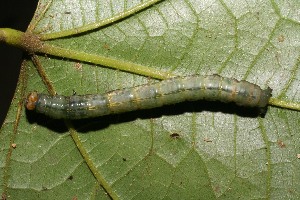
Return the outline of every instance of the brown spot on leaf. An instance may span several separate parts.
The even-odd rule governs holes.
[[[77,61],[74,65],[75,69],[81,71],[82,71],[82,64],[78,62]]]
[[[203,141],[208,142],[212,142],[212,140],[208,138],[204,138]]]
[[[3,200],[7,200],[7,197],[5,193],[3,192],[1,196],[1,199]]]
[[[283,35],[279,35],[281,36],[278,36],[278,41],[280,42],[284,42],[285,38]]]
[[[109,50],[110,50],[110,47],[106,42],[103,46],[104,49]]]
[[[277,143],[280,148],[285,148],[286,146],[282,140],[278,140]]]
[[[216,193],[219,193],[220,192],[220,188],[219,185],[217,185],[213,188]]]

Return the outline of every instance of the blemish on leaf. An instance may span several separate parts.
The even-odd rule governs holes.
[[[285,38],[283,35],[279,35],[281,36],[278,36],[278,41],[280,42],[284,42]]]
[[[1,199],[3,200],[7,200],[7,197],[5,193],[3,192],[1,196]]]
[[[15,149],[17,145],[14,143],[13,144],[12,142],[11,147]]]
[[[82,64],[78,62],[77,62],[74,64],[74,68],[77,70],[82,71]]]
[[[280,148],[285,148],[286,146],[282,140],[278,140],[277,143]]]
[[[212,142],[212,140],[208,138],[204,138],[203,141],[208,142]]]
[[[213,188],[216,193],[219,193],[220,191],[220,187],[221,186],[217,185]]]
[[[260,12],[255,12],[255,16],[257,20],[260,20]]]
[[[180,138],[180,135],[177,133],[172,133],[170,136],[171,138],[176,139]]]
[[[109,50],[110,50],[110,47],[106,42],[103,46],[104,49]]]
[[[68,180],[73,180],[74,176],[73,178],[73,175],[70,175],[68,178]]]
[[[77,196],[75,196],[71,199],[74,200],[78,200]]]

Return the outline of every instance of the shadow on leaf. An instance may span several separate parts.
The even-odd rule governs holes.
[[[112,124],[118,124],[125,123],[133,121],[137,119],[152,119],[159,118],[162,116],[168,116],[179,115],[190,112],[200,113],[204,111],[216,113],[217,112],[221,112],[227,114],[235,114],[241,117],[255,118],[260,116],[264,117],[261,112],[258,108],[253,108],[237,106],[236,104],[232,103],[211,102],[202,100],[198,101],[190,102],[185,102],[151,109],[143,110],[139,110],[120,114],[103,116],[95,118],[91,118],[75,120],[72,121],[75,128],[78,132],[83,133],[87,133],[91,131],[96,131],[107,128]],[[58,133],[65,133],[69,131],[65,125],[64,120],[58,120],[52,119],[43,115],[32,112],[27,111],[26,113],[28,121],[32,124],[34,122],[51,130]]]

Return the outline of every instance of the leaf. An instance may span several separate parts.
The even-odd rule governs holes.
[[[246,80],[264,87],[269,86],[273,89],[273,98],[295,102],[300,102],[299,85],[299,58],[300,54],[299,39],[300,28],[298,11],[300,6],[297,1],[284,2],[280,1],[187,1],[171,0],[161,2],[128,16],[117,21],[83,33],[46,41],[46,44],[89,54],[112,58],[116,64],[123,63],[131,63],[143,66],[155,74],[149,78],[139,75],[126,72],[113,69],[91,63],[43,54],[33,58],[34,64],[29,60],[24,60],[14,100],[0,132],[1,150],[1,194],[11,199],[117,199],[294,199],[300,196],[300,159],[296,158],[300,151],[300,113],[282,108],[269,107],[265,117],[254,116],[249,109],[227,104],[204,102],[206,101],[184,103],[161,108],[69,122],[55,120],[26,111],[23,106],[25,96],[34,89],[40,92],[55,92],[65,95],[72,95],[74,89],[78,94],[101,93],[120,88],[124,88],[151,82],[150,78],[162,71],[178,75],[199,74],[219,74],[223,76]],[[47,38],[47,34],[55,34],[68,30],[75,32],[82,27],[110,18],[139,5],[138,1],[111,2],[105,1],[44,1],[40,2],[28,31]]]

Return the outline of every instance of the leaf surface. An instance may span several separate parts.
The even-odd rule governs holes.
[[[103,93],[117,89],[130,87],[155,81],[151,78],[75,60],[39,54],[40,69],[29,60],[24,60],[16,94],[0,133],[0,141],[1,193],[11,199],[125,199],[296,199],[300,194],[300,159],[296,158],[300,151],[300,113],[281,108],[269,107],[265,117],[253,115],[253,110],[229,104],[202,101],[182,103],[161,108],[70,122],[55,120],[26,111],[23,106],[25,95],[34,90],[45,93],[52,89],[59,94],[72,95],[74,90],[79,94]],[[300,103],[299,85],[300,35],[299,14],[300,4],[296,1],[285,2],[281,1],[191,1],[170,0],[160,2],[115,22],[83,33],[45,41],[50,44],[72,50],[114,58],[116,61],[134,63],[147,67],[151,70],[169,72],[180,76],[192,74],[217,74],[251,82],[264,88],[270,86],[273,90],[273,97]],[[29,28],[31,32],[42,35],[77,29],[112,17],[140,5],[140,1],[67,1],[45,1],[40,1],[33,20]]]

